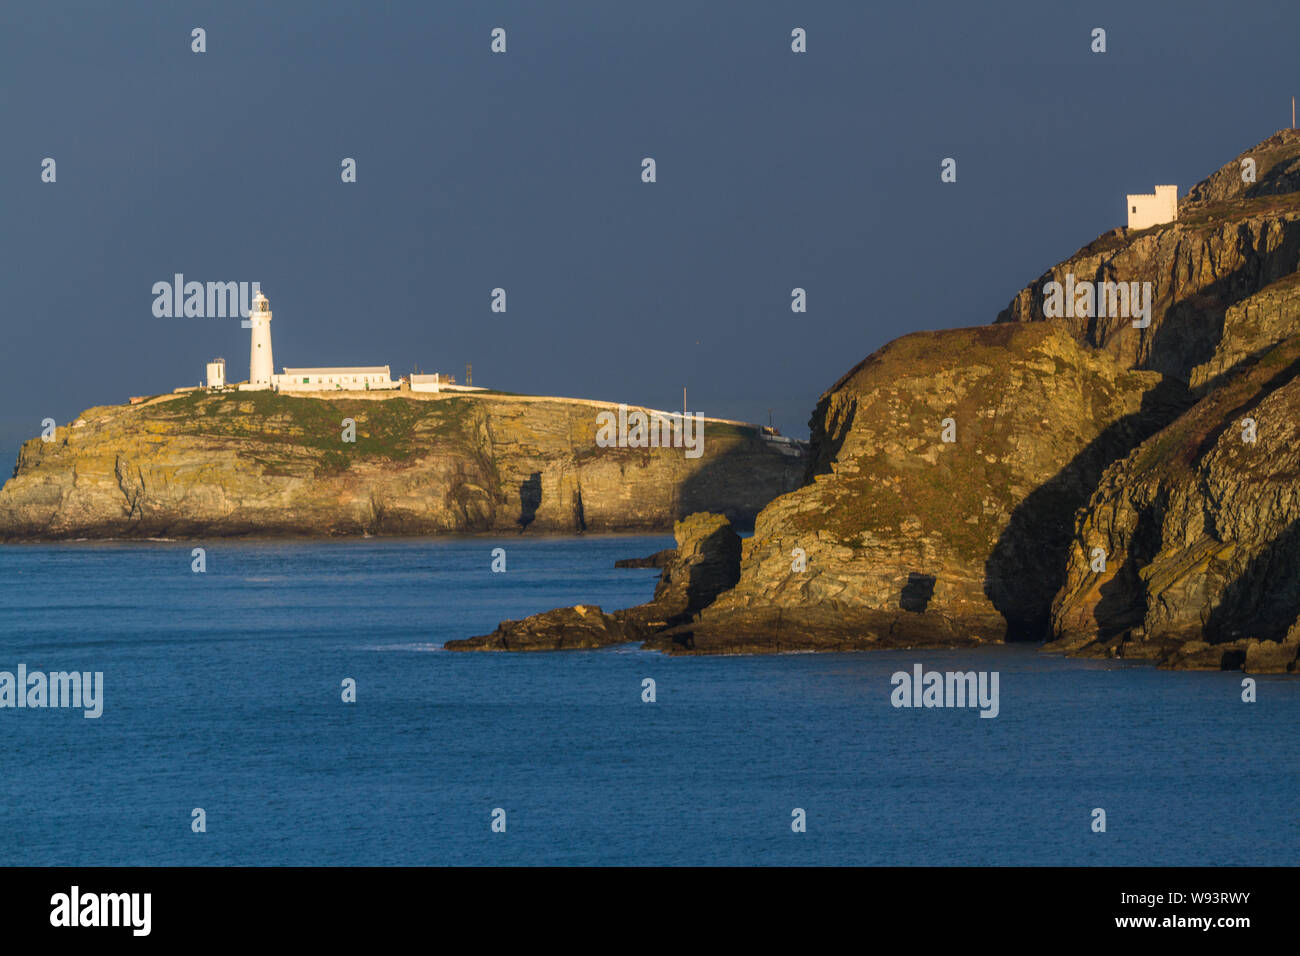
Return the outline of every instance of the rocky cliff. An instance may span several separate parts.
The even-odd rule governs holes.
[[[1136,232],[1119,228],[1085,247],[1017,294],[993,327],[905,337],[870,357],[826,392],[812,418],[814,482],[764,508],[746,548],[738,586],[700,614],[696,625],[724,634],[729,618],[745,621],[748,647],[765,631],[775,646],[792,616],[830,607],[846,615],[843,647],[864,630],[888,637],[931,616],[928,642],[1009,638],[1053,639],[1056,650],[1147,657],[1171,666],[1294,669],[1300,607],[1296,411],[1300,346],[1300,133],[1288,129],[1245,152],[1189,192],[1175,222]],[[1043,305],[1048,283],[1072,281],[1151,282],[1150,327],[1134,328],[1131,316],[1046,319]],[[1242,441],[1240,421],[1249,416],[1259,424],[1257,441]],[[955,442],[938,442],[939,417],[955,424]],[[1255,159],[1256,183],[1242,182],[1242,159]],[[1093,547],[1106,551],[1105,572],[1091,571]],[[807,553],[806,571],[791,560],[796,547]]]
[[[1241,315],[1228,313],[1271,285],[1294,275],[1300,262],[1300,131],[1284,130],[1236,158],[1196,186],[1180,201],[1177,221],[1134,232],[1120,227],[1094,241],[1023,289],[997,318],[1000,323],[1044,321],[1045,287],[1073,275],[1075,281],[1151,282],[1150,328],[1134,328],[1128,317],[1081,315],[1058,319],[1078,341],[1110,355],[1126,367],[1151,369],[1181,382],[1204,381],[1209,368],[1196,377],[1194,370],[1212,361],[1225,339],[1235,336],[1231,324],[1244,327]],[[1239,348],[1256,351],[1277,340],[1295,310],[1297,288],[1290,282],[1277,295],[1257,299],[1250,309],[1256,332],[1238,343]],[[1242,182],[1241,160],[1256,160],[1256,183]]]
[[[1294,670],[1300,635],[1300,382],[1300,151],[1300,133],[1286,129],[1226,164],[1180,200],[1178,221],[1135,232],[1119,228],[1092,242],[1018,293],[992,326],[910,335],[889,344],[852,369],[822,396],[810,422],[813,440],[807,483],[764,507],[744,548],[735,585],[694,615],[649,637],[649,646],[694,653],[967,644],[1008,639],[1045,641],[1065,652],[1143,657],[1170,666]],[[1069,317],[1047,318],[1044,300],[1053,282],[1151,283],[1149,325],[1134,328],[1133,315],[1102,316],[1085,306]],[[1254,160],[1255,181],[1243,180],[1244,159]],[[1253,441],[1243,438],[1246,418],[1254,421]]]
[[[599,448],[595,404],[494,394],[450,397],[304,397],[265,392],[198,392],[157,397],[141,404],[90,408],[72,425],[58,428],[52,442],[34,439],[23,445],[12,479],[0,491],[0,537],[7,539],[226,535],[487,532],[664,531],[685,514],[712,509],[746,525],[772,497],[799,485],[805,470],[802,447],[768,442],[752,427],[706,420],[702,457],[687,459],[682,448]],[[345,418],[355,422],[355,442],[343,441]]]
[[[936,634],[988,641],[1043,630],[1065,570],[1063,550],[1073,528],[1073,518],[1108,463],[1154,429],[1164,404],[1160,375],[1125,369],[1106,354],[1081,345],[1056,324],[1035,324],[998,326],[911,335],[891,343],[855,368],[824,395],[814,415],[813,481],[765,507],[745,548],[739,584],[704,613],[706,623],[737,611],[834,609],[846,618],[860,614],[911,630],[924,615]]]
[[[1245,665],[1248,670],[1284,670],[1295,663],[1300,632],[1300,385],[1300,335],[1293,335],[1268,351],[1105,472],[1087,507],[1080,512],[1070,548],[1066,581],[1053,606],[1054,648],[1085,654],[1153,659],[1172,666],[1218,669]]]

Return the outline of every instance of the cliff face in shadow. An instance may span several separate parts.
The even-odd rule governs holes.
[[[1053,608],[1054,647],[1086,655],[1133,657],[1212,668],[1241,663],[1255,641],[1279,642],[1275,654],[1290,653],[1285,665],[1294,665],[1300,608],[1300,364],[1300,335],[1293,335],[1241,369],[1182,416],[1107,469],[1088,505],[1079,514],[1070,548],[1066,580]]]
[[[181,537],[256,534],[420,534],[474,532],[666,531],[680,518],[697,510],[715,510],[746,526],[772,497],[798,486],[805,472],[804,446],[766,442],[754,428],[705,421],[702,457],[689,459],[682,448],[621,448],[596,445],[598,404],[494,395],[437,399],[288,396],[270,392],[190,393],[157,397],[142,404],[87,409],[73,425],[58,428],[53,441],[32,440],[23,445],[13,477],[0,492],[0,537],[7,540],[88,537]],[[343,440],[346,418],[355,423],[355,442]]]

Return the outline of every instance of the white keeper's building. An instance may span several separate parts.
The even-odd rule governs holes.
[[[272,386],[281,391],[314,391],[340,389],[358,389],[365,390],[398,388],[401,383],[391,380],[390,365],[367,367],[284,368],[284,374],[272,376]]]

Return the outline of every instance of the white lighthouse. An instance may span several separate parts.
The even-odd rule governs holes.
[[[249,388],[272,388],[273,364],[270,323],[272,315],[267,297],[259,289],[254,296],[248,322],[251,329]]]

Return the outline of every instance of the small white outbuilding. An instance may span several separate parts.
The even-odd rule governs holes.
[[[1128,212],[1128,228],[1138,230],[1177,220],[1177,185],[1156,185],[1154,194],[1130,194],[1126,196]]]
[[[206,382],[208,388],[224,388],[226,383],[225,364],[225,358],[219,357],[206,364]]]

